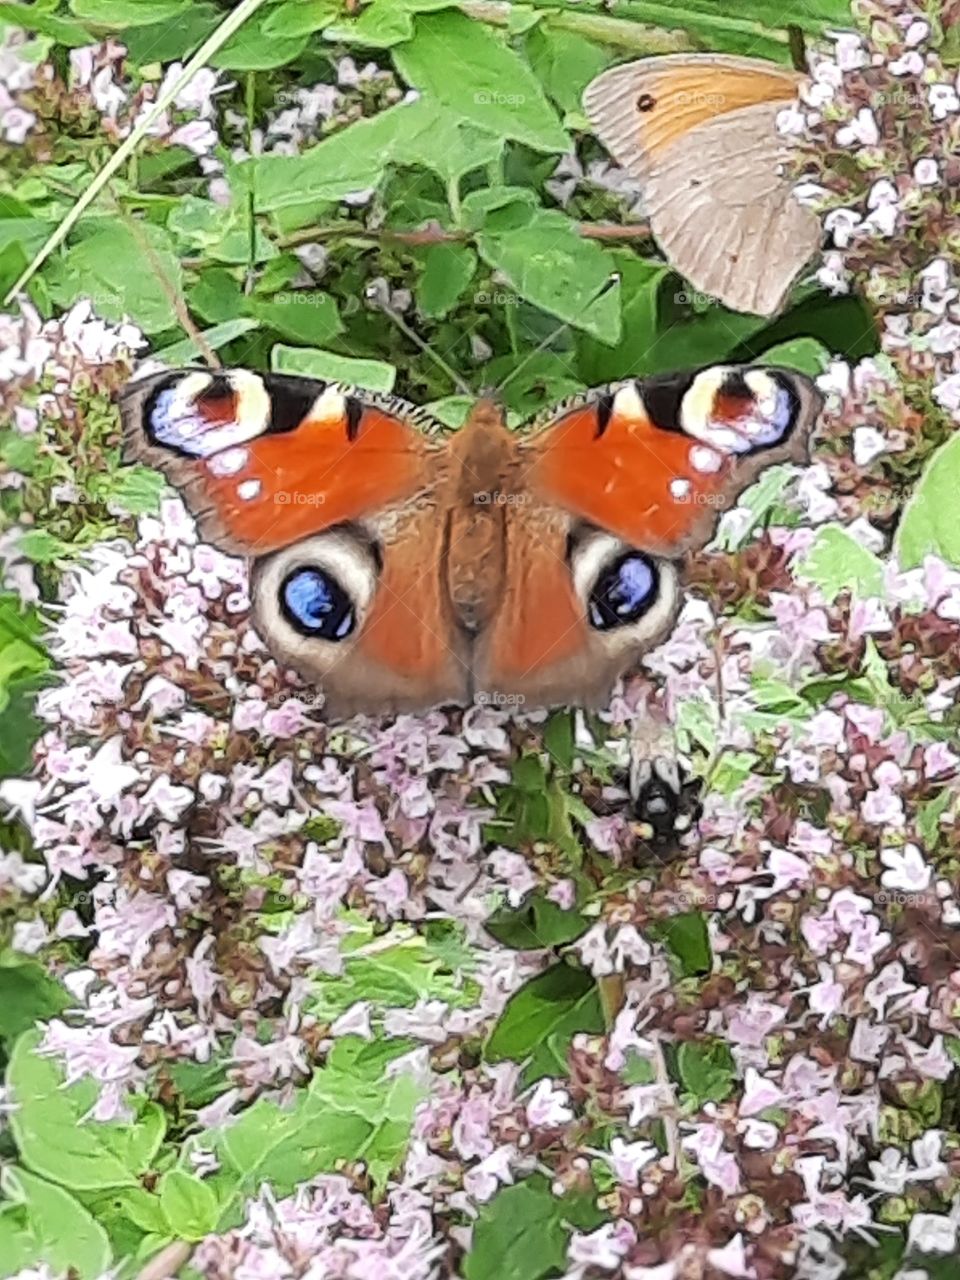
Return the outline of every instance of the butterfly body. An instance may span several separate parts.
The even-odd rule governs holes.
[[[668,631],[681,600],[678,559],[708,540],[721,513],[766,464],[802,456],[821,399],[807,379],[784,370],[714,368],[597,388],[560,407],[533,433],[511,432],[496,401],[481,398],[462,429],[451,434],[411,404],[307,379],[236,371],[214,375],[199,370],[164,373],[132,383],[122,402],[128,457],[161,468],[197,518],[202,536],[222,550],[250,558],[254,623],[276,657],[322,687],[331,714],[378,713],[481,701],[503,706],[603,705],[616,681]]]

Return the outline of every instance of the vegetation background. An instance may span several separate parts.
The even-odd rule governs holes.
[[[11,1277],[352,1277],[679,1280],[683,1275],[935,1278],[955,1275],[960,1148],[955,903],[957,533],[951,398],[933,378],[952,341],[951,282],[952,226],[898,183],[913,238],[815,270],[775,321],[733,313],[694,293],[658,255],[644,228],[641,193],[590,135],[580,94],[605,65],[646,54],[710,48],[791,63],[802,43],[834,52],[835,125],[855,129],[847,143],[809,141],[834,207],[869,206],[885,168],[861,110],[916,164],[937,121],[952,149],[955,29],[939,4],[865,5],[856,20],[916,98],[901,109],[841,95],[854,20],[843,0],[684,0],[517,4],[451,0],[6,0],[0,7],[0,283],[10,310],[0,321],[0,534],[6,593],[0,600],[0,906],[0,1055],[7,1075],[0,1173],[0,1273]],[[615,780],[636,706],[619,699],[607,717],[511,717],[498,708],[326,730],[302,691],[265,659],[246,630],[243,568],[199,546],[154,472],[121,466],[114,394],[143,358],[303,373],[403,395],[456,428],[480,386],[500,383],[514,423],[591,384],[717,361],[774,360],[826,378],[833,398],[819,455],[807,472],[774,468],[690,571],[694,604],[648,677],[666,699],[706,798],[704,820],[677,863],[641,865]],[[929,349],[889,319],[926,308],[944,327]],[[895,264],[902,298],[874,287]]]

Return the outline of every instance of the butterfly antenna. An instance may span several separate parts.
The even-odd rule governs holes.
[[[367,296],[376,308],[384,313],[402,333],[449,378],[460,394],[471,398],[475,397],[475,392],[452,366],[408,325],[400,313],[390,303],[386,288],[379,288],[374,284],[367,288]]]
[[[495,389],[494,394],[498,396],[502,394],[506,386],[510,384],[529,363],[533,359],[552,344],[558,336],[570,327],[569,322],[564,322],[542,340],[535,348],[528,352],[524,358]],[[612,288],[620,282],[620,273],[612,273],[605,283],[589,301],[584,309],[587,310],[591,307]]]

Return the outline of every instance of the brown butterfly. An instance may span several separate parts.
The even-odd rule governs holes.
[[[739,311],[768,316],[779,311],[792,284],[819,247],[821,232],[818,217],[795,200],[791,178],[784,170],[790,143],[777,129],[777,115],[796,99],[802,75],[764,60],[717,54],[681,54],[641,59],[606,71],[588,85],[582,103],[595,133],[618,163],[639,179],[652,234],[668,260],[698,290]]]
[[[276,657],[322,687],[332,713],[382,713],[488,699],[533,707],[604,704],[617,680],[668,632],[682,598],[677,559],[710,540],[720,515],[767,465],[788,458],[800,460],[822,399],[809,379],[783,368],[718,367],[601,387],[558,407],[533,435],[512,433],[493,399],[479,400],[463,429],[451,434],[422,411],[404,402],[301,377],[184,370],[151,375],[127,387],[122,400],[127,456],[159,468],[180,491],[209,543],[252,560],[254,623]]]

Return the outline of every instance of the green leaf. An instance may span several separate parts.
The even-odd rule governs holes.
[[[216,1228],[218,1217],[218,1202],[210,1187],[197,1176],[179,1168],[166,1171],[160,1181],[159,1190],[161,1208],[169,1226],[171,1235],[191,1241],[199,1241]]]
[[[67,48],[77,48],[91,44],[90,35],[83,26],[63,16],[55,16],[41,9],[37,4],[9,3],[0,3],[0,24],[7,24],[50,37]]]
[[[427,247],[422,256],[424,268],[417,285],[416,293],[419,310],[422,315],[429,318],[440,318],[448,314],[455,306],[476,273],[477,257],[473,250],[466,246],[453,244],[439,244]]]
[[[324,30],[325,39],[363,47],[388,48],[410,39],[414,32],[413,14],[404,7],[401,0],[373,0],[355,17],[333,22]]]
[[[95,25],[119,30],[127,27],[172,22],[189,9],[191,0],[71,0],[71,9],[77,18]]]
[[[257,226],[254,230],[254,239],[252,247],[248,212],[236,202],[226,209],[211,201],[188,195],[181,197],[167,219],[167,228],[181,244],[217,261],[233,264],[243,264],[266,261],[277,256],[278,250]]]
[[[71,246],[60,263],[51,263],[48,273],[53,300],[66,309],[82,296],[91,298],[98,314],[115,322],[130,318],[146,332],[152,334],[176,327],[179,321],[171,298],[144,255],[140,242],[123,222],[116,222]],[[171,289],[182,293],[182,270],[169,236],[163,229],[143,222],[138,228],[139,236],[149,241],[158,264]]]
[[[127,47],[129,60],[136,65],[159,64],[182,60],[195,51],[217,26],[224,15],[215,5],[199,0],[192,0],[188,9],[179,15],[175,22],[160,22],[152,25],[129,28],[125,31],[123,41]],[[143,181],[143,166],[141,161],[141,184]]]
[[[309,38],[307,32],[294,35],[273,34],[266,29],[269,12],[262,9],[244,22],[222,49],[211,58],[211,65],[229,71],[253,71],[268,70],[286,65],[300,56],[306,47]]]
[[[2,957],[0,964],[0,1036],[7,1049],[18,1036],[31,1028],[39,1021],[44,1021],[59,1014],[72,1003],[67,991],[53,980],[40,965],[33,961],[26,961],[14,952]]]
[[[733,1092],[736,1071],[734,1059],[727,1045],[719,1041],[711,1043],[689,1041],[679,1044],[676,1055],[678,1076],[683,1087],[701,1108],[706,1102],[721,1102]]]
[[[407,107],[403,131],[393,139],[389,155],[392,164],[410,167],[424,167],[437,173],[449,185],[475,169],[488,167],[499,159],[504,147],[504,139],[460,119],[456,112],[429,98],[422,98]]]
[[[292,1107],[284,1108],[262,1099],[242,1113],[234,1123],[213,1138],[242,1180],[242,1188],[251,1189],[269,1181],[277,1195],[287,1195],[298,1184],[323,1171],[333,1171],[338,1161],[365,1160],[376,1185],[380,1187],[406,1151],[415,1107],[424,1093],[408,1073],[385,1078],[383,1058],[363,1057],[369,1047],[362,1042],[344,1045],[338,1040],[326,1067],[316,1072],[306,1091],[299,1091]],[[369,1069],[355,1069],[365,1059]]]
[[[706,919],[702,913],[694,911],[670,917],[662,922],[657,931],[669,949],[678,959],[684,976],[711,973],[713,965],[713,959]]]
[[[570,770],[573,765],[575,750],[574,712],[564,710],[552,713],[544,729],[544,747],[551,759],[564,770]]]
[[[579,113],[582,109],[582,95],[587,86],[611,61],[611,53],[577,33],[540,24],[527,36],[526,51],[532,68],[553,101],[566,113]]]
[[[5,688],[6,702],[0,715],[0,777],[19,777],[28,772],[33,762],[33,747],[44,727],[34,714],[36,695],[46,682],[46,677],[42,674],[11,681]]]
[[[263,24],[263,30],[268,36],[293,37],[300,35],[308,35],[316,31],[321,31],[335,19],[340,11],[339,0],[284,0],[284,2],[272,7]]]
[[[560,963],[525,983],[509,1000],[486,1042],[483,1055],[487,1061],[496,1062],[507,1059],[518,1061],[530,1060],[524,1078],[527,1084],[547,1075],[556,1073],[558,1068],[557,1047],[565,1047],[577,1032],[600,1033],[604,1028],[603,1012],[595,981],[588,972]],[[552,1049],[547,1041],[552,1038],[554,1042]]]
[[[334,202],[353,192],[375,186],[384,172],[390,147],[411,108],[406,104],[400,104],[371,118],[363,119],[337,132],[295,157],[270,156],[256,160],[256,180],[255,187],[258,211],[265,212],[302,204],[307,200]]]
[[[482,24],[456,12],[448,11],[418,17],[414,38],[396,49],[393,58],[401,75],[411,85],[452,109],[457,115],[492,134],[521,142],[540,152],[568,152],[572,144],[530,68],[498,35]]]
[[[828,603],[833,603],[843,590],[849,590],[852,596],[858,599],[881,598],[883,594],[884,564],[880,559],[857,541],[840,525],[824,525],[819,530],[809,549],[796,566],[796,575],[815,583]]]
[[[669,277],[677,284],[678,279],[665,263],[641,258],[621,250],[608,253],[612,269],[621,274],[620,289],[623,302],[621,332],[618,343],[612,347],[584,334],[578,342],[580,372],[587,383],[594,385],[652,372],[655,361],[652,354],[656,346],[659,329],[659,301],[661,289]]]
[[[950,807],[955,793],[945,786],[933,799],[920,804],[918,808],[917,827],[923,841],[923,848],[928,851],[935,850],[940,841],[942,832],[941,819]]]
[[[31,528],[17,539],[17,549],[26,558],[38,564],[50,564],[61,558],[69,558],[71,554],[70,546],[44,528]]]
[[[96,1101],[98,1086],[89,1078],[65,1088],[62,1070],[54,1059],[35,1052],[42,1037],[38,1031],[26,1031],[16,1042],[8,1065],[6,1082],[18,1107],[10,1116],[10,1126],[24,1163],[34,1172],[73,1190],[95,1190],[108,1187],[139,1185],[137,1176],[144,1166],[127,1164],[115,1151],[121,1143],[127,1153],[142,1154],[155,1148],[157,1125],[155,1119],[148,1120],[145,1138],[138,1133],[138,1124],[105,1124],[83,1119]]]
[[[299,374],[377,392],[389,393],[393,388],[396,375],[395,367],[384,362],[347,357],[326,351],[275,345],[271,355],[271,367],[274,372]]]
[[[200,332],[204,345],[211,350],[217,350],[247,333],[260,328],[260,320],[250,317],[238,317],[223,322]],[[155,358],[172,367],[193,362],[203,355],[203,346],[192,338],[188,337],[155,353]]]
[[[196,284],[190,289],[187,298],[190,310],[212,325],[218,325],[243,316],[247,300],[241,290],[239,282],[231,271],[221,267],[212,267],[204,270]]]
[[[615,265],[595,242],[581,238],[575,223],[560,212],[541,211],[525,226],[503,233],[480,232],[477,248],[485,261],[503,274],[519,293],[540,308],[608,343],[616,343],[621,335],[620,285],[607,288]]]
[[[47,1264],[55,1274],[68,1272],[78,1280],[98,1280],[110,1267],[113,1259],[107,1234],[90,1213],[69,1192],[19,1167],[6,1165],[0,1178],[6,1199],[0,1206],[0,1274],[11,1276],[26,1268]]]
[[[590,921],[574,910],[565,910],[540,894],[532,894],[519,909],[501,908],[483,922],[485,928],[500,944],[519,950],[535,950],[563,945],[581,936],[590,927]]]
[[[776,345],[769,348],[758,358],[757,363],[788,368],[815,378],[822,374],[828,366],[830,353],[822,343],[813,338],[796,338]]]
[[[590,1196],[574,1193],[561,1197],[554,1196],[546,1177],[536,1174],[522,1182],[503,1189],[482,1208],[473,1229],[471,1246],[463,1264],[464,1280],[536,1280],[566,1270],[568,1242],[572,1229],[593,1230],[605,1220]]]
[[[902,570],[920,566],[927,555],[937,556],[953,565],[960,565],[960,522],[956,517],[956,497],[960,489],[960,435],[954,435],[931,456],[903,514],[894,545],[895,553]]]
[[[0,691],[6,678],[40,673],[48,668],[49,662],[41,642],[42,627],[35,613],[26,611],[19,598],[9,594],[0,595]]]
[[[739,528],[721,529],[713,544],[720,550],[729,552],[736,551],[750,539],[756,529],[762,527],[777,509],[782,506],[784,492],[795,471],[789,466],[781,465],[766,469],[755,484],[751,485],[738,500],[738,506],[747,510],[752,516],[751,522]]]
[[[268,299],[250,298],[248,305],[253,315],[264,325],[274,330],[287,340],[312,346],[323,346],[343,332],[343,326],[336,303],[328,294],[312,290],[289,290]]]

